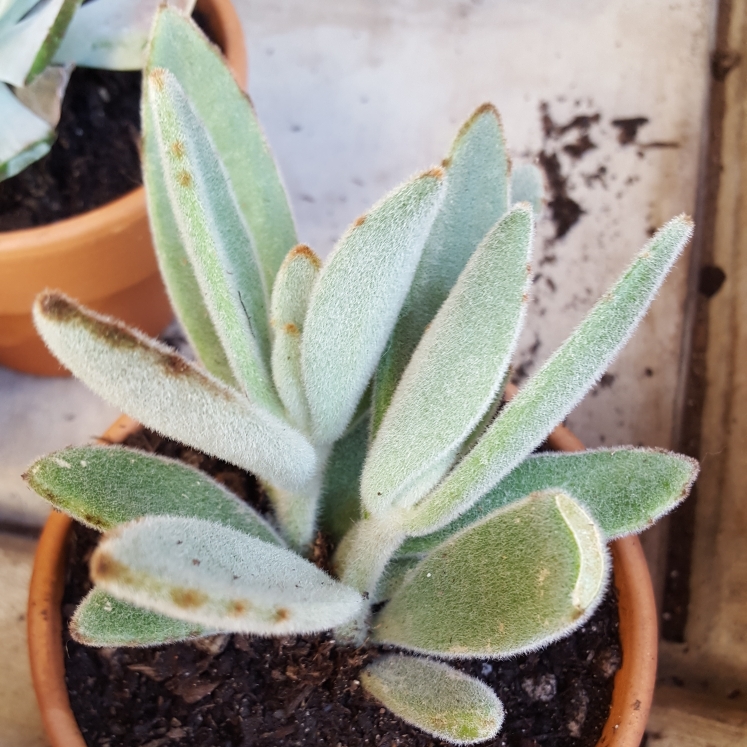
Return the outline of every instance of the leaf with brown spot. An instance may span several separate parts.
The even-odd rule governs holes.
[[[226,386],[196,366],[174,354],[172,350],[132,329],[77,305],[60,293],[48,292],[40,296],[34,306],[35,324],[46,343],[64,365],[101,397],[155,431],[244,468],[275,484],[291,490],[299,488],[311,478],[316,468],[316,454],[308,440],[284,421],[250,402],[238,392]]]
[[[232,529],[204,520],[170,517],[150,517],[124,525],[118,532],[106,535],[93,555],[92,578],[101,588],[122,601],[174,618],[223,631],[273,635],[299,634],[322,631],[346,622],[360,610],[362,600],[357,592],[335,580],[293,552]],[[191,562],[196,556],[201,560],[197,566]]]

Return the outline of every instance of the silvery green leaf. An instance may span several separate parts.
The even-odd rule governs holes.
[[[207,130],[174,75],[162,68],[151,68],[144,78],[144,106],[151,109],[152,134],[156,141],[170,203],[182,241],[210,316],[221,341],[235,378],[250,399],[278,415],[282,409],[273,385],[269,368],[270,350],[268,318],[269,288],[265,288],[260,259],[236,199],[228,173],[223,167]]]
[[[166,177],[154,131],[153,117],[151,108],[145,100],[141,109],[141,129],[142,167],[151,233],[153,237],[160,272],[171,302],[193,349],[202,363],[209,372],[229,385],[235,385],[235,380],[221,342],[204,301],[182,239],[170,201],[166,184]]]
[[[692,221],[684,215],[673,219],[657,232],[618,281],[599,301],[567,340],[526,384],[503,410],[472,450],[437,488],[418,505],[405,525],[409,534],[421,534],[434,531],[451,522],[490,490],[540,444],[557,424],[561,422],[601,376],[626,342],[652,302],[666,275],[692,234]]]
[[[286,423],[248,400],[159,343],[124,325],[80,307],[60,293],[48,292],[37,297],[33,311],[36,327],[49,348],[67,368],[97,394],[135,419],[158,432],[244,468],[285,489],[297,489],[313,476],[316,468],[316,452],[305,438]]]
[[[539,492],[495,512],[442,543],[406,575],[405,580],[372,623],[376,641],[445,657],[506,657],[540,647],[569,633],[587,619],[603,594],[608,570],[608,559],[602,535],[590,517],[572,498],[557,490]]]
[[[171,8],[164,8],[157,14],[148,56],[148,69],[159,67],[167,69],[175,76],[198,115],[215,147],[222,167],[227,173],[238,204],[252,237],[254,247],[260,260],[266,289],[271,289],[278,269],[290,249],[298,243],[288,202],[277,168],[250,101],[237,85],[218,48],[209,41],[193,22]]]
[[[424,658],[400,655],[388,655],[375,660],[360,673],[362,687],[401,719],[435,737],[456,745],[472,745],[494,737],[500,729],[504,719],[504,708],[496,694],[487,684],[444,663]]]
[[[387,565],[376,586],[375,591],[371,599],[373,605],[388,600],[403,583],[409,571],[413,569],[420,561],[424,555],[410,555],[396,556],[392,558]]]
[[[270,635],[303,634],[322,631],[347,621],[358,612],[362,599],[357,592],[335,580],[293,552],[226,527],[199,519],[168,517],[147,517],[118,528],[103,538],[91,560],[91,577],[99,586],[121,600],[161,614],[225,631]]]
[[[30,164],[46,155],[55,139],[55,133],[46,122],[21,104],[5,84],[0,83],[0,181],[16,175]]]
[[[60,119],[62,102],[73,67],[69,66],[49,66],[35,78],[31,84],[22,88],[16,88],[14,92],[16,97],[24,106],[46,122],[51,127],[56,127]]]
[[[360,478],[367,449],[369,421],[368,417],[362,417],[350,431],[334,444],[325,469],[321,500],[320,527],[336,544],[350,530],[361,514],[360,490]]]
[[[271,361],[273,380],[281,400],[292,422],[303,431],[307,431],[310,425],[308,407],[302,379],[301,360],[301,338],[311,290],[322,263],[311,249],[304,245],[299,245],[290,252],[278,271],[272,291],[270,323],[275,335],[273,340]]]
[[[327,447],[318,447],[317,452],[317,471],[302,487],[292,491],[285,490],[267,482],[263,486],[273,507],[275,517],[284,537],[292,548],[301,554],[305,554],[314,539],[317,525],[317,517],[322,487],[323,473],[328,451]]]
[[[362,474],[361,493],[364,505],[371,513],[383,513],[393,506],[407,508],[417,503],[441,478],[451,465],[456,453],[490,407],[503,383],[518,337],[525,312],[530,284],[530,266],[533,220],[530,206],[523,204],[514,208],[490,230],[469,260],[446,300],[427,329],[406,368],[370,448]]]
[[[444,176],[442,170],[434,169],[397,188],[352,225],[339,242],[321,271],[312,291],[302,339],[302,362],[304,381],[312,422],[314,439],[321,443],[331,443],[343,434],[367,386],[394,326],[412,280],[423,248],[444,193]]]
[[[9,16],[0,27],[0,80],[18,87],[27,85],[48,66],[82,0],[46,0],[29,7],[29,3],[18,3],[11,7]],[[10,22],[11,15],[15,19],[18,10],[27,11],[22,17]]]
[[[107,531],[120,524],[149,515],[169,515],[199,518],[220,523],[272,543],[283,544],[276,533],[256,511],[208,475],[180,461],[119,446],[84,446],[64,449],[44,456],[31,465],[24,476],[29,486],[54,506],[84,524],[100,531]]]
[[[608,540],[642,531],[676,506],[687,496],[698,472],[697,462],[685,456],[658,450],[617,447],[569,454],[547,453],[530,456],[499,482],[497,486],[449,525],[435,533],[407,540],[399,550],[402,555],[427,553],[453,534],[497,509],[536,491],[558,488],[573,496],[593,518]]]
[[[156,12],[164,0],[90,0],[78,10],[54,56],[55,63],[62,64],[72,63],[78,66],[119,70],[140,70],[145,66],[148,40]],[[196,0],[167,0],[170,6],[189,16]]]
[[[447,179],[444,201],[425,244],[417,271],[393,333],[379,364],[375,378],[372,433],[377,431],[399,380],[424,331],[446,298],[472,253],[488,231],[508,208],[508,159],[500,119],[495,108],[487,104],[478,108],[460,130],[444,163]]]
[[[183,621],[140,608],[117,599],[99,588],[94,588],[80,603],[70,623],[70,631],[74,640],[87,646],[104,647],[134,646],[143,647],[162,645],[185,640],[190,640],[215,633],[216,631],[195,623]]]
[[[544,197],[544,182],[542,173],[538,167],[532,164],[523,164],[513,169],[511,175],[511,203],[530,202],[536,219],[542,209]]]

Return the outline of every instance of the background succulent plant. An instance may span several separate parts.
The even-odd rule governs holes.
[[[691,459],[659,450],[620,448],[572,454],[532,454],[600,376],[634,329],[692,232],[688,218],[674,218],[656,234],[568,340],[507,405],[500,406],[528,297],[534,213],[541,200],[541,181],[531,167],[511,172],[499,118],[491,106],[480,107],[460,130],[444,163],[396,188],[350,227],[324,265],[297,238],[282,184],[249,102],[210,43],[176,11],[159,12],[143,81],[144,177],[163,280],[200,362],[192,362],[116,321],[96,315],[54,291],[38,297],[34,311],[37,327],[55,355],[93,390],[154,430],[249,470],[261,478],[275,511],[263,518],[208,477],[180,463],[123,448],[94,446],[63,450],[38,460],[25,475],[30,485],[58,508],[106,534],[92,558],[94,588],[73,619],[73,635],[91,645],[150,645],[227,630],[272,636],[335,629],[337,641],[394,644],[406,653],[380,658],[360,675],[364,688],[405,720],[452,743],[468,744],[489,738],[499,730],[504,714],[495,692],[436,658],[503,657],[544,646],[585,622],[603,595],[609,572],[608,540],[643,529],[685,497],[698,469]],[[336,544],[334,579],[304,559],[319,524]]]
[[[0,5],[0,180],[13,176],[47,153],[55,139],[55,129],[60,117],[61,104],[71,72],[75,65],[118,70],[137,70],[143,67],[148,37],[155,12],[162,0],[90,0],[81,6],[81,0],[4,0]],[[188,13],[192,10],[195,0],[168,0],[171,4]]]

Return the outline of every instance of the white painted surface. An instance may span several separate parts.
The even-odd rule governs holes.
[[[326,0],[241,0],[237,4],[248,41],[250,92],[285,175],[298,222],[300,239],[325,255],[347,225],[388,190],[414,172],[424,169],[443,158],[460,123],[483,101],[493,101],[501,111],[509,144],[517,161],[534,158],[544,147],[539,111],[540,102],[548,102],[553,118],[562,125],[578,114],[600,114],[600,120],[588,133],[597,146],[577,162],[561,152],[563,172],[569,174],[569,193],[586,211],[577,225],[553,247],[544,246],[554,230],[546,216],[536,248],[539,279],[535,286],[535,304],[516,364],[531,361],[530,374],[567,335],[645,241],[650,228],[681,212],[693,212],[700,136],[708,76],[708,50],[715,3],[707,0],[606,0],[443,1],[409,0],[381,3]],[[686,260],[681,262],[635,339],[611,370],[616,379],[580,406],[568,421],[588,445],[627,443],[669,446],[685,293]],[[611,119],[645,116],[651,121],[639,131],[639,142],[676,141],[678,148],[642,148],[619,145]],[[584,180],[602,165],[608,170],[604,180]],[[562,143],[549,143],[553,150],[569,142],[571,132]]]

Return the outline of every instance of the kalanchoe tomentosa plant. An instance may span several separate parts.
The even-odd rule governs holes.
[[[74,615],[73,636],[90,645],[151,645],[228,630],[269,636],[334,630],[337,642],[393,644],[404,653],[382,656],[360,674],[364,688],[403,719],[454,744],[470,744],[494,736],[503,721],[502,705],[488,686],[441,661],[466,657],[501,658],[540,647],[569,633],[588,618],[604,593],[609,571],[608,540],[641,530],[684,498],[698,470],[694,461],[672,453],[620,447],[573,454],[532,454],[606,369],[642,316],[692,231],[689,219],[677,217],[662,228],[562,346],[508,404],[500,406],[530,289],[533,206],[540,202],[540,181],[533,170],[511,172],[498,116],[491,106],[480,107],[459,132],[444,163],[398,187],[352,225],[324,265],[296,237],[284,190],[252,109],[217,53],[189,21],[166,9],[157,18],[145,73],[142,111],[144,171],[150,214],[163,277],[199,362],[190,362],[161,345],[52,291],[38,297],[34,313],[39,331],[59,359],[96,392],[148,427],[251,471],[261,479],[274,508],[273,518],[261,516],[208,477],[180,463],[120,447],[75,447],[41,458],[26,473],[30,485],[58,508],[106,534],[91,560],[94,588]],[[304,558],[319,524],[336,545],[334,579]]]
[[[137,70],[143,67],[149,33],[157,7],[165,1],[189,13],[194,6],[195,0],[90,0],[81,7],[81,0],[1,0],[0,5],[0,180],[14,176],[49,151],[55,139],[55,129],[60,118],[61,104],[72,69],[76,66],[121,70]]]

